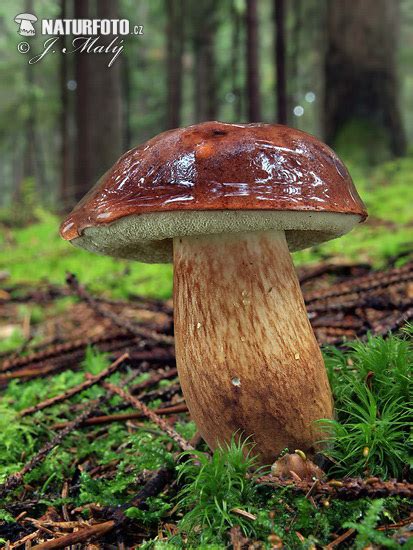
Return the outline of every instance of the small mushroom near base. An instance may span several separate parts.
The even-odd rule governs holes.
[[[272,465],[271,470],[272,475],[281,479],[294,479],[303,481],[305,480],[322,479],[325,477],[325,473],[315,464],[309,459],[306,456],[302,451],[297,450],[295,453],[290,454],[288,453],[280,458]]]

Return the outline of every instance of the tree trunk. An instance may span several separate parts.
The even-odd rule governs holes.
[[[216,72],[215,49],[214,45],[217,22],[216,11],[218,6],[216,0],[205,0],[193,5],[194,26],[192,39],[195,55],[195,118],[197,122],[208,120],[214,120],[217,115],[217,77]]]
[[[380,151],[379,143],[388,149],[395,155],[401,155],[405,152],[406,144],[398,103],[395,53],[398,31],[399,4],[397,0],[366,0],[355,2],[351,0],[329,0],[327,14],[327,47],[325,65],[325,136],[328,143],[335,143],[344,130],[350,128],[354,136],[360,128],[364,131],[362,146],[368,141],[370,151]]]
[[[77,87],[76,103],[77,143],[77,175],[75,179],[73,200],[77,201],[116,160],[120,154],[122,149],[121,61],[119,56],[109,68],[108,64],[113,56],[112,53],[102,54],[84,53],[76,52],[75,62]],[[103,19],[115,19],[119,17],[117,0],[99,0],[96,5],[88,0],[75,0],[75,18],[92,18],[92,7],[96,7],[96,17]],[[115,37],[109,35],[100,37],[98,44],[107,46]]]
[[[61,176],[60,187],[60,203],[64,210],[70,202],[70,154],[69,131],[69,100],[67,82],[68,84],[68,60],[66,55],[61,55],[60,60],[60,94],[61,102],[60,121],[61,143],[61,163],[60,172]],[[61,0],[61,11],[60,15],[61,19],[67,18],[67,0]],[[62,36],[62,46],[66,48],[66,36]]]
[[[93,116],[93,107],[94,99],[92,96],[92,54],[83,53],[76,51],[75,57],[76,99],[76,131],[75,175],[72,195],[70,198],[70,206],[74,203],[81,199],[85,192],[91,186],[94,177],[93,146],[93,139],[92,124],[94,123]],[[88,19],[90,12],[89,0],[74,0],[74,19]]]
[[[24,149],[22,178],[15,192],[15,197],[20,201],[22,192],[25,193],[28,189],[21,188],[27,184],[31,187],[37,196],[40,197],[47,187],[45,172],[45,164],[42,145],[41,125],[39,124],[38,107],[38,102],[36,92],[36,66],[27,64],[25,69],[26,85],[26,90],[27,114],[25,120]],[[25,7],[27,13],[33,13],[33,0],[26,0]]]
[[[122,64],[122,81],[123,103],[123,150],[129,150],[132,146],[132,137],[131,114],[131,110],[132,96],[131,92],[132,84],[131,74],[132,70],[130,62],[126,57]]]
[[[286,80],[285,63],[286,59],[285,36],[285,7],[284,0],[274,0],[274,18],[276,39],[275,50],[276,72],[276,87],[277,109],[277,122],[280,124],[287,124],[287,97]]]
[[[300,57],[301,33],[303,22],[302,11],[302,0],[293,0],[291,7],[291,10],[293,14],[293,24],[288,38],[291,45],[291,53],[289,59],[290,70],[289,71],[289,79],[292,83],[290,97],[298,95],[299,87],[299,77]]]
[[[261,118],[259,67],[258,22],[257,11],[257,0],[247,0],[246,19],[247,47],[247,85],[248,107],[248,117],[250,122],[259,122]]]
[[[93,76],[94,94],[97,100],[95,104],[95,140],[95,178],[99,177],[115,162],[122,152],[122,145],[123,131],[121,76],[122,55],[116,59],[110,67],[108,66],[113,56],[112,52],[107,54],[92,56],[95,72]],[[102,19],[119,19],[119,5],[118,0],[97,0],[97,18]],[[100,42],[105,45],[109,45],[116,37],[112,35],[102,36]]]
[[[175,128],[180,126],[181,120],[182,88],[182,65],[183,43],[184,39],[183,32],[183,17],[184,13],[183,6],[183,0],[166,0],[167,20],[167,27],[166,31],[167,39],[167,52],[166,61],[167,65],[166,69],[167,79],[167,120],[166,124],[167,128]]]
[[[243,104],[243,90],[242,83],[239,79],[240,71],[240,67],[241,35],[242,18],[239,11],[236,0],[232,0],[231,7],[232,30],[231,43],[231,69],[232,91],[234,95],[234,110],[235,120],[239,121],[242,120]]]

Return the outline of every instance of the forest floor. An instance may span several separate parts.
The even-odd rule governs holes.
[[[16,229],[4,216],[0,240],[0,538],[6,548],[120,548],[264,548],[413,548],[412,417],[413,326],[407,321],[413,318],[412,195],[412,160],[406,159],[387,164],[367,178],[360,174],[358,186],[370,212],[370,221],[351,235],[294,256],[312,326],[322,348],[335,400],[336,421],[329,424],[329,450],[315,458],[326,474],[322,480],[282,479],[270,475],[270,467],[257,471],[251,458],[243,457],[242,441],[211,454],[190,420],[177,377],[174,353],[170,266],[146,266],[92,256],[69,246],[57,238],[57,218],[35,206],[37,222]]]

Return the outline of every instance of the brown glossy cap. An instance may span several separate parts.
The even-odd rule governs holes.
[[[165,132],[124,154],[79,203],[61,226],[61,236],[67,240],[75,240],[88,233],[88,228],[103,228],[127,217],[133,217],[136,225],[140,216],[142,221],[154,213],[165,214],[157,217],[164,223],[166,213],[201,213],[204,220],[207,213],[254,212],[254,219],[259,213],[288,212],[326,213],[355,216],[356,221],[363,221],[367,215],[365,208],[344,165],[331,149],[311,135],[285,126],[264,124],[229,124],[218,122],[206,122],[200,124]],[[166,234],[164,238],[178,236]]]

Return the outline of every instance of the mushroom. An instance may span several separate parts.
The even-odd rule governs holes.
[[[286,454],[279,458],[271,467],[271,473],[272,475],[281,479],[295,479],[302,480],[323,479],[325,476],[324,472],[313,462],[307,458],[303,452],[299,450],[295,450],[295,452],[291,454]]]
[[[20,25],[18,33],[23,36],[35,36],[35,29],[32,23],[37,21],[37,17],[35,15],[28,13],[24,13],[16,16],[14,21]]]
[[[89,251],[147,262],[174,262],[174,318],[177,366],[185,401],[201,435],[211,448],[229,441],[234,434],[249,436],[262,463],[270,464],[284,448],[301,449],[310,456],[320,447],[319,441],[323,433],[317,420],[333,416],[332,397],[321,353],[310,325],[290,253],[343,235],[368,216],[345,167],[333,151],[314,137],[298,130],[278,125],[205,123],[165,132],[123,155],[76,207],[61,226],[61,237]]]

